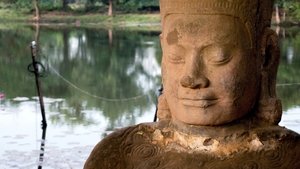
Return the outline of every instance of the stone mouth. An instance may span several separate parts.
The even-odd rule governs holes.
[[[215,104],[218,102],[218,99],[214,98],[216,99],[213,99],[209,98],[211,99],[195,98],[192,99],[188,98],[181,98],[180,100],[183,105],[188,106],[203,108],[206,108]]]
[[[213,93],[209,92],[193,92],[183,93],[179,92],[178,97],[178,98],[183,105],[188,106],[204,108],[206,108],[215,104],[218,102],[218,99]]]

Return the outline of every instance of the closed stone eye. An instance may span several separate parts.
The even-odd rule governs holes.
[[[229,55],[222,54],[220,55],[216,55],[212,56],[212,57],[209,61],[211,64],[220,65],[227,63],[231,60],[231,56]]]
[[[184,63],[184,61],[183,57],[180,56],[176,54],[169,54],[168,57],[170,62],[173,63]]]
[[[185,50],[180,46],[174,46],[170,47],[170,48],[168,52],[168,58],[171,63],[176,63],[174,64],[183,63],[185,62],[184,58]]]
[[[209,47],[207,50],[206,48],[203,55],[207,61],[208,64],[218,65],[222,65],[227,63],[231,60],[232,56],[230,52],[226,49],[225,48],[213,47]]]

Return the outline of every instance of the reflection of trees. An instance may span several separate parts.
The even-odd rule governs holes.
[[[300,104],[300,85],[295,85],[293,86],[287,86],[279,87],[277,88],[278,94],[281,99],[284,109],[285,110],[289,109],[290,108],[294,108],[292,107],[299,106]]]
[[[7,100],[19,96],[31,96],[35,95],[35,91],[34,84],[34,77],[29,74],[26,69],[28,64],[31,62],[30,48],[29,47],[31,41],[34,40],[34,31],[28,27],[21,27],[23,28],[18,28],[14,30],[0,30],[0,74],[1,79],[0,80],[0,90],[5,92]]]
[[[109,49],[109,35],[106,30],[80,29],[79,30],[71,28],[61,29],[40,27],[39,39],[41,46],[42,56],[42,61],[47,68],[47,62],[58,71],[66,78],[81,88],[93,94],[109,98],[123,98],[150,93],[150,95],[136,100],[120,102],[107,102],[84,95],[67,84],[58,77],[53,74],[51,74],[41,80],[44,96],[54,98],[65,98],[67,107],[50,105],[50,112],[59,112],[59,115],[51,115],[50,120],[57,124],[66,123],[71,125],[80,124],[88,125],[94,123],[93,119],[86,117],[82,110],[91,109],[96,109],[103,113],[110,122],[111,128],[127,123],[131,124],[135,122],[135,117],[141,115],[150,108],[148,107],[154,104],[153,94],[150,90],[144,90],[143,86],[137,84],[137,77],[142,76],[146,76],[145,81],[150,83],[159,84],[159,76],[149,74],[149,71],[145,70],[141,62],[137,62],[137,57],[141,60],[148,57],[143,51],[154,47],[155,59],[159,64],[160,54],[158,39],[158,33],[152,32],[144,32],[118,31],[112,30],[114,38]],[[6,94],[6,98],[9,99],[21,96],[29,97],[36,96],[36,90],[34,84],[34,77],[28,73],[26,69],[31,60],[29,44],[35,37],[35,27],[20,27],[13,30],[0,30],[0,78],[0,90]],[[77,48],[72,49],[71,45],[75,45],[74,40],[78,42]],[[145,41],[154,43],[150,46],[145,45]],[[130,75],[128,71],[129,68],[134,68]],[[71,58],[71,51],[73,54]]]
[[[286,30],[281,31],[285,33],[280,35],[281,60],[281,61],[277,78],[278,78],[276,83],[281,84],[300,83],[300,76],[299,78],[300,70],[300,33],[299,28],[296,29],[294,28]],[[300,105],[300,85],[294,85],[290,86],[278,86],[277,88],[278,94],[282,101],[285,110]]]
[[[103,96],[109,98],[124,98],[143,94],[147,94],[141,87],[137,85],[134,78],[136,75],[131,74],[130,76],[126,74],[128,68],[135,64],[135,58],[136,48],[144,48],[142,40],[156,41],[157,37],[157,32],[154,37],[151,33],[137,32],[114,32],[114,37],[115,41],[112,41],[111,47],[108,51],[109,40],[108,35],[106,30],[100,30],[48,29],[40,27],[40,35],[41,49],[46,57],[41,58],[46,67],[48,62],[65,77],[80,87],[93,94]],[[50,105],[50,112],[59,112],[59,115],[51,115],[50,120],[55,124],[67,123],[71,125],[80,123],[86,125],[94,123],[93,119],[88,119],[82,111],[83,110],[95,108],[103,113],[111,122],[111,128],[126,123],[134,123],[135,119],[132,113],[139,115],[146,111],[153,103],[153,99],[152,95],[136,100],[121,102],[109,102],[98,100],[88,96],[84,95],[68,85],[53,74],[41,79],[44,96],[55,98],[65,98],[68,109],[58,106]],[[4,30],[0,31],[0,65],[0,90],[4,92],[8,100],[20,96],[31,97],[36,95],[36,90],[34,84],[34,77],[27,72],[26,67],[31,62],[29,44],[35,37],[35,27],[22,27],[12,30]],[[71,44],[70,37],[76,40],[79,39],[81,49],[73,51],[74,55],[71,58]],[[142,70],[142,66],[136,66],[135,74],[146,74]],[[147,75],[149,81],[160,78]],[[83,102],[88,103],[83,106]],[[85,50],[84,52],[77,52]]]
[[[43,52],[48,54],[46,58],[51,65],[65,77],[80,88],[85,90],[92,94],[108,98],[113,98],[117,99],[130,97],[145,94],[154,94],[149,90],[145,91],[143,86],[137,84],[136,78],[138,75],[147,77],[144,83],[153,83],[159,86],[159,75],[152,76],[148,71],[143,70],[143,65],[135,65],[134,73],[128,74],[128,70],[133,64],[142,64],[135,61],[137,56],[141,59],[146,58],[146,54],[142,55],[138,52],[150,48],[142,43],[146,40],[152,42],[153,53],[154,52],[157,52],[158,42],[157,32],[153,37],[152,33],[121,31],[113,31],[114,37],[113,41],[110,40],[107,30],[89,30],[83,29],[79,30],[65,29],[60,37],[58,32],[52,33],[52,37],[49,36],[53,30],[43,30],[45,36],[41,35],[41,40],[44,45]],[[131,113],[138,112],[137,114],[141,114],[148,109],[151,104],[154,104],[153,96],[131,101],[123,102],[108,102],[90,97],[85,95],[64,83],[61,79],[55,78],[49,84],[47,90],[58,90],[62,93],[55,93],[52,97],[62,97],[67,98],[67,101],[70,106],[79,106],[77,108],[80,113],[82,102],[86,100],[88,107],[97,107],[102,110],[104,115],[109,118],[112,126],[117,125],[124,119],[132,124],[135,120]],[[154,53],[153,56],[156,63],[159,63],[156,57]],[[78,100],[74,105],[70,101]],[[64,46],[69,48],[65,50]]]
[[[83,109],[82,100],[69,100],[69,104],[71,105],[65,105],[65,102],[61,102],[49,105],[49,109],[52,113],[53,112],[59,111],[59,114],[50,115],[49,118],[49,119],[52,123],[53,124],[62,124],[71,126],[78,125],[84,125],[86,126],[91,124],[95,124],[95,121],[91,118],[85,117],[87,116],[83,113],[82,112]]]

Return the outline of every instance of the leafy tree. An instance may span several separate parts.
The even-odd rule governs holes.
[[[284,19],[285,17],[285,15],[289,15],[291,17],[298,19],[300,19],[300,1],[298,0],[276,0],[275,2],[278,6],[278,7],[282,9],[281,15]]]
[[[58,10],[62,10],[67,11],[71,5],[71,10],[86,12],[93,10],[101,11],[102,12],[107,12],[109,9],[109,15],[112,15],[112,11],[117,12],[123,12],[127,13],[132,12],[149,11],[153,11],[153,10],[157,11],[159,8],[159,0],[0,0],[0,3],[4,4],[8,4],[13,6],[17,9],[26,9],[28,12],[35,11],[35,7],[34,4],[38,3],[41,10],[45,11]]]
[[[154,10],[158,10],[159,8],[159,1],[157,0],[105,0],[101,0],[102,3],[108,6],[109,10],[112,7],[114,10],[124,12],[130,12],[145,11],[150,10],[148,11]],[[110,4],[109,6],[110,2],[111,1],[111,6]]]
[[[113,0],[109,0],[108,14],[110,16],[112,16],[113,12]]]

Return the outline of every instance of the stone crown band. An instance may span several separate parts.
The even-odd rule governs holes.
[[[240,18],[241,20],[245,22],[253,19],[257,13],[257,3],[259,3],[259,0],[160,0],[160,7],[161,13],[163,17],[167,16],[169,14],[216,14],[227,15]]]

